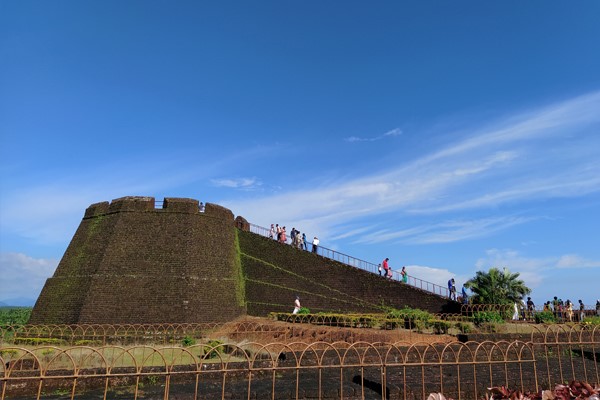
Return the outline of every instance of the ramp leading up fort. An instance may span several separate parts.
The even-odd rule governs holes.
[[[154,197],[123,197],[112,201],[93,204],[87,209],[80,225],[52,277],[48,279],[34,307],[30,323],[80,324],[85,323],[179,323],[228,321],[242,315],[263,316],[272,311],[291,311],[295,294],[301,296],[303,305],[314,311],[377,312],[384,305],[400,308],[407,306],[437,312],[459,312],[458,304],[447,299],[323,257],[279,243],[248,231],[249,225],[241,216],[236,219],[230,210],[215,204],[207,203],[204,212],[200,212],[198,199],[166,198],[158,209]]]

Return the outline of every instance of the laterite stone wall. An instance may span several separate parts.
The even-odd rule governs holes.
[[[398,308],[408,307],[422,309],[435,313],[447,312],[460,313],[460,304],[396,281],[386,280],[378,275],[331,260],[248,232],[238,231],[242,263],[246,280],[245,290],[248,313],[257,316],[264,316],[271,312],[291,312],[295,295],[299,295],[303,306],[307,307],[313,312],[327,311],[354,312],[381,312],[381,304]]]
[[[52,278],[48,279],[34,308],[30,323],[155,323],[214,322],[227,321],[246,313],[243,296],[243,284],[235,242],[236,233],[232,211],[213,204],[207,204],[205,212],[200,214],[197,200],[165,198],[163,208],[155,209],[154,197],[126,197],[108,202],[94,204],[88,208],[81,223]]]

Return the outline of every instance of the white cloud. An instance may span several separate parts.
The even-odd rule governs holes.
[[[378,141],[387,137],[392,137],[399,136],[402,134],[402,130],[398,128],[396,128],[374,137],[360,137],[354,136],[348,137],[344,139],[345,141],[353,143],[354,142],[371,142]]]
[[[50,259],[34,258],[21,253],[0,253],[0,275],[2,278],[0,281],[0,290],[1,296],[0,300],[23,297],[30,298],[39,294],[47,278],[51,277],[58,264],[58,260]]]
[[[249,220],[264,225],[275,216],[281,220],[296,221],[317,221],[321,231],[336,231],[336,225],[358,219],[364,220],[381,215],[395,215],[410,214],[415,216],[473,210],[486,211],[489,215],[482,218],[434,224],[435,229],[420,227],[393,229],[381,232],[365,232],[364,241],[412,237],[414,243],[443,243],[480,237],[527,222],[540,216],[517,216],[496,215],[499,206],[558,198],[584,196],[600,191],[600,164],[593,149],[600,148],[600,137],[596,134],[600,124],[600,91],[537,110],[503,119],[493,126],[474,130],[446,146],[416,160],[386,166],[386,171],[320,186],[314,185],[305,190],[300,189],[268,197],[228,201],[226,205]]]
[[[600,268],[600,261],[595,261],[583,258],[575,254],[567,254],[569,255],[564,255],[560,257],[556,263],[556,268]]]
[[[261,186],[262,184],[257,178],[253,177],[251,178],[236,178],[214,179],[211,180],[214,186],[220,187],[224,187],[228,188],[249,190],[254,189]]]

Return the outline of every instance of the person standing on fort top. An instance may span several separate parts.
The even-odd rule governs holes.
[[[200,202],[199,205],[199,211],[200,213],[204,213],[205,211],[205,206],[203,202]]]
[[[468,304],[468,294],[467,294],[465,286],[463,285],[461,290],[462,300],[463,304]]]
[[[307,239],[305,233],[302,233],[302,245],[304,250],[307,250]]]
[[[297,232],[294,226],[291,231],[291,238],[292,244],[295,244],[296,242],[296,236]]]
[[[408,276],[405,265],[404,267],[403,265],[401,272],[402,280],[402,282],[406,284],[408,281]]]
[[[283,244],[285,244],[287,240],[286,233],[286,228],[285,226],[281,228],[280,242]]]
[[[382,267],[384,271],[384,277],[388,278],[389,272],[389,263],[388,265],[389,258],[385,258],[382,262]]]
[[[448,282],[449,298],[456,301],[456,291],[455,282],[454,278],[451,278]]]
[[[300,310],[301,308],[300,300],[299,296],[296,296],[294,303],[294,305],[293,314],[297,314]]]
[[[318,237],[315,236],[312,243],[312,252],[316,254],[318,249],[319,241]]]
[[[281,232],[281,226],[280,228],[278,224],[276,224],[276,239],[279,243],[280,242]]]
[[[271,225],[269,233],[269,237],[270,239],[274,239],[276,233],[275,229],[274,224],[271,224]]]

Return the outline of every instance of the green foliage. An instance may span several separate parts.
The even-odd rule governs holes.
[[[542,311],[544,312],[539,312],[534,315],[535,322],[539,324],[540,323],[556,323],[557,321],[555,315],[550,311]]]
[[[234,269],[233,273],[235,289],[236,299],[237,302],[240,307],[246,307],[246,295],[245,290],[246,278],[244,272],[243,265],[241,259],[241,251],[239,241],[238,231],[239,230],[235,229],[234,243],[235,253],[233,259],[233,265]]]
[[[451,327],[451,323],[447,321],[441,320],[430,320],[427,322],[427,326],[432,328],[435,334],[447,334],[450,327]]]
[[[6,358],[6,359],[14,357],[16,357],[18,353],[18,351],[14,349],[9,349],[5,350],[0,350],[0,357]]]
[[[13,325],[23,325],[27,323],[31,315],[32,309],[31,307],[2,307],[0,310],[0,327],[4,326]]]
[[[53,345],[60,346],[66,344],[65,340],[56,338],[45,338],[23,337],[19,337],[14,339],[14,344],[29,345],[35,346],[44,345]]]
[[[467,281],[464,286],[471,289],[474,293],[471,299],[474,304],[509,304],[519,302],[526,295],[531,293],[531,289],[526,286],[523,281],[519,279],[519,273],[511,273],[506,267],[503,270],[493,267],[488,272],[480,271],[476,271],[476,276]]]
[[[98,340],[93,340],[84,339],[80,340],[76,340],[73,344],[76,346],[90,346],[88,347],[102,346],[102,341]]]
[[[485,323],[504,323],[504,319],[500,313],[496,311],[480,311],[473,314],[473,321],[475,325],[480,326]]]
[[[586,325],[600,325],[600,316],[587,317],[587,315],[582,323]]]
[[[472,331],[472,327],[470,323],[464,322],[460,322],[460,321],[456,323],[456,327],[461,333],[466,334],[471,332]]]
[[[414,309],[407,307],[400,310],[389,307],[386,308],[387,314],[388,324],[390,328],[394,328],[397,323],[403,323],[405,329],[413,329],[420,332],[426,327],[428,322],[435,317],[429,312],[418,309]]]
[[[223,346],[223,342],[219,340],[209,340],[203,347],[203,353],[205,354],[205,358],[210,359],[215,358],[222,354],[224,350]]]
[[[306,315],[311,313],[309,309],[305,307],[301,307],[298,312],[298,314]]]
[[[181,344],[184,347],[188,347],[196,344],[196,340],[193,338],[189,336],[186,336],[182,339]]]

